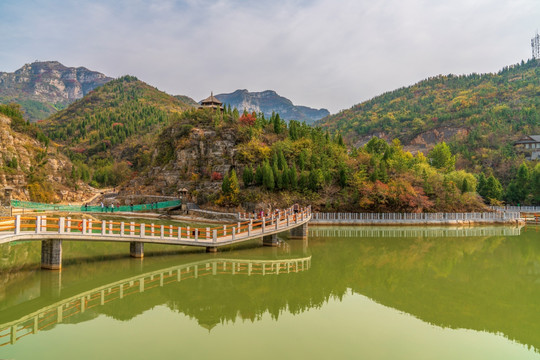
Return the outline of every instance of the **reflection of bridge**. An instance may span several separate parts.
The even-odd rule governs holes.
[[[307,224],[311,218],[311,208],[307,207],[296,212],[292,208],[273,213],[269,216],[228,225],[202,228],[158,225],[131,222],[129,223],[106,220],[59,218],[49,218],[45,216],[22,217],[18,215],[14,217],[0,218],[0,244],[23,240],[42,241],[42,253],[41,260],[42,268],[49,269],[60,269],[62,258],[62,240],[89,241],[124,242],[130,242],[130,254],[134,257],[144,257],[144,243],[148,243],[193,246],[206,247],[207,251],[216,252],[218,247],[256,239],[262,237],[264,245],[277,246],[277,234],[286,231],[291,230],[291,237],[302,238],[307,237]]]
[[[0,325],[0,347],[9,344],[13,344],[24,337],[63,322],[67,318],[83,313],[87,310],[117,300],[158,287],[162,287],[167,284],[198,278],[210,275],[243,275],[247,276],[258,275],[274,275],[296,273],[308,270],[311,265],[311,256],[307,257],[282,260],[253,260],[217,259],[201,261],[172,267],[149,273],[142,274],[96,288],[57,302],[26,315],[16,320]]]
[[[334,228],[336,227],[327,228],[313,227],[309,229],[309,235],[317,237],[364,237],[368,238],[379,237],[458,237],[501,236],[516,236],[520,235],[521,227],[482,227],[460,228],[367,228],[356,227],[352,228]]]

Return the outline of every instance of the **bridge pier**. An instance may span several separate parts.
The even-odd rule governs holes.
[[[61,270],[62,258],[62,240],[43,240],[41,248],[41,268],[51,270]]]
[[[278,245],[278,239],[277,234],[273,234],[269,235],[263,236],[263,245],[266,246],[277,247]]]
[[[143,258],[144,256],[144,243],[142,242],[130,242],[130,256],[136,258]]]
[[[290,231],[290,236],[288,236],[292,239],[304,239],[308,237],[308,223],[304,223],[303,225],[293,228]]]
[[[209,246],[211,247],[206,247],[206,252],[209,253],[216,253],[218,252],[218,248],[214,246]]]

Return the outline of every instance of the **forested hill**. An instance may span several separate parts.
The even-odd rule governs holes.
[[[94,179],[98,185],[112,185],[121,181],[132,171],[144,167],[151,150],[149,144],[153,143],[155,135],[168,123],[170,117],[192,107],[191,105],[156,89],[132,76],[125,76],[99,87],[68,107],[38,124],[52,140],[65,146],[65,151],[76,164],[83,168],[81,172],[83,177],[94,170]],[[85,169],[86,163],[91,169]]]
[[[443,141],[450,142],[453,148],[459,155],[463,167],[480,169],[493,168],[504,178],[504,167],[510,165],[501,163],[501,159],[513,158],[520,155],[514,153],[512,142],[524,134],[540,134],[540,63],[537,59],[508,67],[495,74],[474,74],[463,76],[450,75],[433,77],[409,87],[401,88],[381,95],[336,114],[320,120],[317,124],[333,132],[340,132],[349,142],[358,146],[367,142],[373,134],[388,139],[399,138],[406,148],[412,150],[429,150],[436,142]]]

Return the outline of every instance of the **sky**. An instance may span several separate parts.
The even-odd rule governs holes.
[[[211,90],[215,94],[232,92],[238,88],[253,91],[275,90],[279,95],[289,98],[294,104],[327,109],[334,113],[393,89],[413,84],[428,77],[443,74],[462,74],[496,72],[504,67],[531,58],[530,41],[540,27],[540,0],[239,0],[0,0],[0,72],[12,72],[30,62],[56,60],[69,67],[81,66],[114,77],[133,75],[165,92],[175,95],[187,95],[198,101],[208,96]]]

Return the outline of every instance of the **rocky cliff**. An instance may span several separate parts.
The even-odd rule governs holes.
[[[216,127],[207,121],[212,116],[202,111],[203,121],[198,122],[191,117],[187,116],[165,128],[156,143],[151,146],[155,149],[152,155],[152,166],[142,176],[136,177],[132,180],[121,190],[127,193],[152,193],[177,196],[179,189],[186,188],[192,193],[205,197],[221,188],[221,178],[214,178],[213,174],[226,174],[230,168],[237,166],[237,145],[240,140],[237,128],[229,126],[220,126]]]
[[[235,107],[241,112],[245,109],[249,112],[262,112],[267,118],[271,116],[272,112],[279,113],[280,117],[285,120],[295,120],[304,121],[310,124],[317,120],[329,115],[328,109],[315,109],[304,106],[295,105],[288,99],[277,94],[275,91],[269,90],[261,92],[251,92],[245,90],[237,90],[233,93],[216,95],[216,98],[226,104],[230,104],[232,108]]]
[[[67,67],[56,61],[28,63],[13,73],[0,72],[0,103],[15,102],[21,104],[25,114],[25,118],[31,121],[35,121],[45,118],[87,94],[92,90],[108,82],[113,79],[98,72],[92,71],[82,67]]]
[[[48,146],[31,135],[13,129],[13,119],[0,113],[0,188],[13,187],[13,198],[24,200],[51,202],[59,201],[74,202],[79,201],[91,193],[90,188],[84,184],[76,184],[69,179],[72,165],[68,158],[62,155],[54,145]],[[5,202],[3,190],[0,196],[1,203]]]

